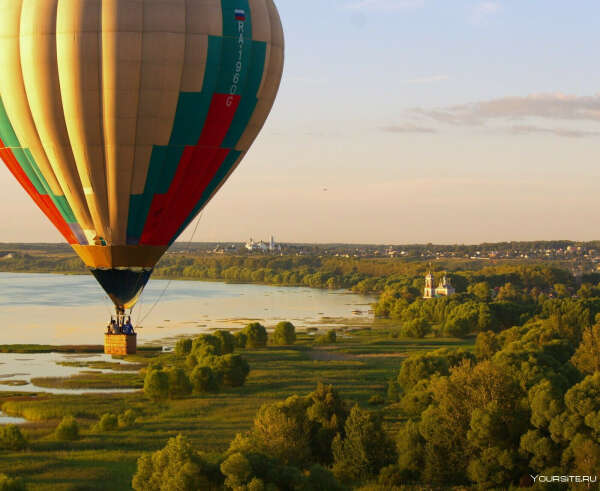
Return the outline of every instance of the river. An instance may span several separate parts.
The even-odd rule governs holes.
[[[356,317],[356,311],[360,311],[360,316],[366,318],[374,298],[341,291],[322,290],[299,287],[285,287],[207,282],[151,280],[133,314],[134,324],[138,325],[138,344],[146,344],[221,328],[239,328],[252,321],[259,321],[269,327],[282,320],[289,320],[299,327],[317,326],[324,327],[334,318]],[[0,273],[0,344],[102,344],[104,330],[112,310],[112,304],[92,276],[82,275]],[[152,309],[159,297],[161,301]]]

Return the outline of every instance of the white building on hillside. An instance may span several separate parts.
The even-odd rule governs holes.
[[[455,288],[451,285],[450,281],[446,275],[441,279],[437,287],[434,287],[435,284],[433,275],[430,271],[425,278],[425,283],[424,294],[423,298],[428,299],[444,296],[451,296],[456,293]]]

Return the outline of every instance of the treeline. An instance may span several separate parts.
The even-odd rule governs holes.
[[[11,257],[5,258],[0,258],[0,272],[17,272],[54,273],[77,274],[87,274],[88,270],[80,258],[73,256],[34,255],[25,253],[14,253]]]
[[[439,486],[474,484],[482,488],[507,488],[513,485],[529,486],[534,484],[530,475],[556,475],[595,476],[600,462],[599,425],[600,403],[600,350],[600,305],[594,301],[563,299],[545,305],[543,314],[520,326],[497,333],[489,331],[479,334],[474,353],[441,351],[413,356],[403,363],[397,379],[401,395],[397,408],[408,420],[398,434],[398,461],[386,478],[389,484],[425,483]]]
[[[384,287],[375,307],[376,316],[400,321],[399,335],[410,337],[423,337],[427,335],[463,337],[489,330],[496,332],[516,326],[521,326],[536,316],[544,315],[559,299],[572,299],[588,304],[600,304],[600,277],[596,274],[585,276],[582,284],[578,284],[569,272],[556,268],[537,266],[501,266],[485,268],[479,271],[456,272],[447,275],[458,292],[453,296],[422,299],[424,277],[389,278],[385,280],[365,280],[353,289],[358,290],[365,284],[370,288]],[[378,286],[371,285],[374,281],[383,283]]]

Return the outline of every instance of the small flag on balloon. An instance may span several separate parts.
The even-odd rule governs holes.
[[[235,9],[234,14],[235,12],[235,19],[238,21],[245,21],[246,19],[246,14],[245,10],[241,9]]]

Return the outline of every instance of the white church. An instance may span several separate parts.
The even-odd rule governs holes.
[[[425,277],[424,299],[430,299],[443,296],[451,296],[456,293],[454,288],[451,284],[449,280],[446,275],[443,276],[436,289],[433,273],[432,275],[431,270]]]

